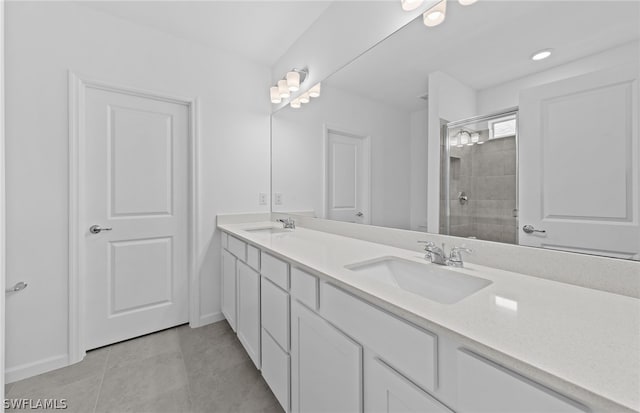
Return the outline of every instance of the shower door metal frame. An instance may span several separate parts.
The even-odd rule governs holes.
[[[444,143],[444,156],[441,149],[441,156],[445,159],[440,160],[445,162],[444,174],[445,172],[444,181],[446,184],[444,188],[441,187],[440,194],[444,189],[445,227],[446,235],[451,235],[451,220],[450,179],[450,139],[449,130],[469,124],[482,122],[509,116],[514,115],[516,122],[515,138],[516,152],[516,211],[519,211],[519,107],[516,106],[500,111],[446,123],[441,127],[441,144]],[[516,243],[513,245],[518,245],[519,231],[516,231]]]

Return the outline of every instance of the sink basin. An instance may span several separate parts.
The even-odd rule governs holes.
[[[420,263],[393,257],[388,257],[375,260],[344,266],[350,270],[365,277],[377,280],[389,285],[444,304],[453,304],[491,284],[491,281],[462,273],[451,268],[428,263]]]
[[[262,228],[258,228],[248,229],[244,230],[251,233],[266,234],[275,234],[287,232],[291,232],[293,230],[281,228],[268,227],[264,227]]]

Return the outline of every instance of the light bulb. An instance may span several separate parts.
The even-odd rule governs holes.
[[[270,94],[271,102],[275,104],[281,103],[282,100],[279,94],[279,88],[276,86],[274,86],[270,88]]]
[[[315,85],[308,91],[310,97],[315,98],[319,97],[320,96],[321,88],[321,84],[319,83]]]
[[[310,99],[309,92],[307,92],[303,94],[298,98],[299,102],[304,104],[309,103]]]
[[[465,131],[461,131],[460,134],[460,144],[463,145],[469,145],[470,141],[470,135],[469,133]]]
[[[293,71],[291,71],[286,74],[286,80],[287,86],[289,91],[294,92],[299,90],[300,80],[300,73]]]
[[[291,101],[290,104],[291,107],[297,109],[301,107],[301,104],[299,100],[297,99],[295,99]]]
[[[447,1],[443,0],[428,10],[423,14],[423,21],[426,26],[431,27],[437,26],[443,22],[446,16],[446,7]]]
[[[402,8],[402,9],[406,11],[410,11],[414,10],[420,6],[423,2],[423,0],[401,0]]]
[[[277,84],[278,85],[279,95],[281,98],[286,99],[290,97],[290,93],[287,85],[287,81],[285,80],[279,80]]]

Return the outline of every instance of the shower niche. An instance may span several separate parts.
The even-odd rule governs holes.
[[[444,123],[442,135],[441,150],[440,233],[456,236],[515,244],[518,243],[518,210],[517,125],[517,109],[501,113]]]

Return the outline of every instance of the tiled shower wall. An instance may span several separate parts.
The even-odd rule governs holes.
[[[484,144],[450,148],[450,218],[449,235],[465,237],[474,237],[478,239],[516,244],[518,231],[516,214],[517,192],[516,142],[515,137],[488,140]],[[445,192],[441,190],[440,233],[446,234],[446,212],[444,200]],[[467,204],[461,204],[458,199],[458,192],[464,192],[468,198]],[[443,168],[441,185],[445,183],[446,175]],[[442,168],[447,167],[443,161]]]

